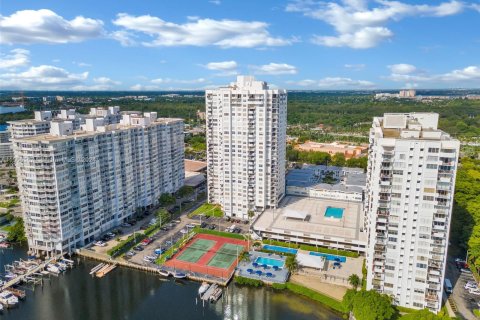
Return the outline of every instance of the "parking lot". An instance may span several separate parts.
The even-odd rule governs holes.
[[[469,273],[460,272],[457,268],[455,264],[454,258],[449,257],[447,264],[446,273],[446,278],[450,279],[454,288],[453,289],[453,293],[451,295],[460,314],[463,318],[470,320],[477,319],[474,315],[472,310],[479,309],[478,302],[480,302],[480,295],[472,294],[468,290],[464,288],[468,281],[474,281],[473,275]]]

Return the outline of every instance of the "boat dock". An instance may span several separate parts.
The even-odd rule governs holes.
[[[218,287],[218,285],[214,284],[212,284],[202,296],[201,299],[205,301],[209,301],[210,297],[215,291]]]
[[[75,252],[78,256],[99,261],[100,264],[95,267],[91,269],[90,274],[93,275],[102,268],[102,263],[109,265],[115,264],[117,266],[125,267],[146,272],[157,274],[162,276],[166,276],[165,273],[168,272],[168,274],[172,276],[175,274],[175,270],[161,266],[152,267],[133,263],[120,259],[113,259],[106,255],[99,254],[90,250],[86,249],[77,249]],[[187,276],[186,278],[190,280],[201,282],[206,282],[222,286],[227,286],[231,279],[233,278],[234,272],[226,279],[214,278],[210,276],[184,271],[179,269],[176,271],[185,272]],[[99,269],[94,270],[97,266]]]
[[[20,274],[14,278],[10,280],[5,282],[1,288],[1,291],[5,290],[14,286],[24,281],[27,282],[31,282],[36,279],[35,278],[34,274],[37,274],[41,272],[45,269],[47,265],[61,258],[61,256],[57,256],[44,261],[40,263],[36,266],[24,271],[19,271],[23,273],[24,274]]]

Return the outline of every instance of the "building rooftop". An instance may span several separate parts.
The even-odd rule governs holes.
[[[205,174],[197,172],[193,172],[185,171],[185,176],[184,185],[192,187],[196,187],[200,185],[206,181],[206,179]]]
[[[207,162],[199,161],[195,160],[191,160],[185,159],[184,161],[185,171],[196,172],[204,171],[207,167]]]
[[[367,242],[367,237],[365,232],[360,232],[363,224],[363,216],[362,203],[305,197],[287,196],[280,202],[278,209],[269,209],[263,212],[254,224],[254,229],[274,232],[277,230],[307,234],[310,238],[316,235],[320,235],[332,241],[336,239],[343,241],[354,241]],[[341,219],[336,218],[326,217],[325,214],[327,207],[343,208],[343,215]],[[306,219],[297,219],[287,218],[287,216],[292,216],[292,212],[302,213],[301,216],[307,216]]]

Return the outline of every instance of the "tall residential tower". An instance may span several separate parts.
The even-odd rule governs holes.
[[[159,119],[154,111],[146,114],[124,113],[120,123],[108,124],[109,119],[102,117],[87,118],[79,130],[74,130],[74,121],[50,121],[50,133],[13,138],[12,142],[14,151],[26,233],[30,250],[36,253],[56,254],[70,252],[95,240],[104,232],[122,223],[136,213],[137,208],[147,208],[157,203],[161,193],[174,193],[184,184],[184,152],[183,121],[179,119]]]
[[[438,129],[438,113],[411,113],[409,114],[388,114],[374,119],[370,134],[369,162],[367,175],[366,224],[369,234],[366,264],[368,272],[367,287],[392,296],[394,304],[406,307],[418,309],[428,308],[435,312],[440,311],[447,253],[449,230],[451,219],[456,172],[460,145],[458,140],[452,138],[446,133]]]
[[[250,76],[238,76],[236,81],[228,86],[206,91],[207,147],[208,171],[208,199],[210,203],[220,204],[226,215],[247,220],[249,211],[261,212],[266,208],[276,207],[285,194],[286,115],[287,109],[287,91],[282,89],[270,89],[265,82],[256,80]]]

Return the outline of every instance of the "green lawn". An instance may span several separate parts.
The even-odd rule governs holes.
[[[223,212],[220,207],[219,205],[205,203],[202,205],[190,214],[189,216],[192,216],[202,214],[206,216],[223,217]]]

